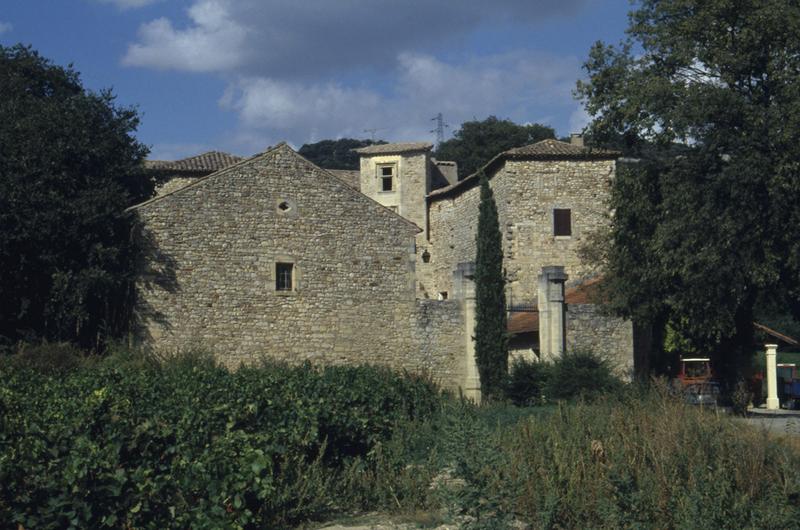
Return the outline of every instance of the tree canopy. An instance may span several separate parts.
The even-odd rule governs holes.
[[[538,124],[520,125],[508,120],[501,120],[493,115],[482,121],[469,121],[462,123],[460,129],[455,132],[452,139],[442,142],[437,148],[434,155],[437,159],[457,162],[459,179],[474,173],[482,167],[496,155],[509,149],[526,145],[542,140],[555,137],[555,132],[553,128]]]
[[[489,401],[503,397],[508,369],[508,351],[507,328],[505,305],[502,241],[496,204],[486,175],[481,171],[480,180],[480,198],[476,245],[475,291],[476,297],[475,341],[475,355],[481,383],[482,396]]]
[[[323,140],[315,143],[305,144],[299,149],[298,153],[320,167],[327,169],[341,169],[358,170],[360,167],[359,155],[352,150],[371,145],[388,143],[382,140],[362,140],[346,138],[336,140]]]
[[[142,175],[142,162],[148,150],[132,136],[139,122],[135,110],[116,106],[110,90],[96,93],[83,89],[77,71],[56,66],[27,46],[0,47],[0,238],[0,341],[40,338],[80,342],[85,346],[97,346],[98,337],[123,333],[132,299],[132,283],[137,262],[137,246],[132,237],[133,216],[124,212],[125,208],[152,195],[152,182]]]
[[[584,65],[589,79],[578,84],[578,92],[594,119],[589,130],[595,143],[620,146],[639,161],[618,173],[611,203],[615,216],[604,268],[613,306],[623,316],[667,322],[696,348],[717,348],[718,352],[751,344],[753,310],[758,304],[779,305],[800,316],[800,38],[800,7],[796,2],[752,0],[643,0],[631,14],[628,40],[616,47],[597,42]]]

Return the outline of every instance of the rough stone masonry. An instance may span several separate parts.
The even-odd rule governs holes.
[[[430,159],[430,143],[374,145],[360,150],[362,159],[357,189],[332,173],[312,165],[284,143],[131,208],[139,214],[150,247],[149,271],[139,283],[139,339],[146,346],[170,351],[198,347],[214,351],[228,366],[255,362],[262,357],[299,362],[307,360],[323,363],[373,363],[428,373],[447,387],[474,387],[475,374],[471,348],[471,323],[468,277],[457,274],[460,266],[473,260],[477,214],[477,174],[453,184],[441,177],[440,163]],[[570,278],[581,279],[585,274],[576,251],[587,234],[607,223],[607,196],[617,154],[550,140],[502,153],[485,167],[497,201],[504,242],[509,301],[535,303],[538,276],[544,266],[563,266]],[[582,335],[631,325],[620,321],[598,325],[598,314],[583,311],[572,324],[567,316],[567,349],[572,344],[605,344],[605,348],[629,352],[627,333],[615,331],[605,342]],[[554,210],[561,210],[561,226],[554,226]]]

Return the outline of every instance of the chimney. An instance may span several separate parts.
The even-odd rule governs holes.
[[[574,146],[583,147],[584,147],[584,141],[583,134],[581,133],[571,133],[570,138],[570,144]]]

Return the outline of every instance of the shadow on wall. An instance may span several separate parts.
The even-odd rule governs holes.
[[[167,331],[171,330],[172,326],[165,314],[156,310],[142,293],[160,290],[170,294],[174,294],[180,291],[176,273],[177,267],[177,261],[170,255],[161,250],[151,230],[147,229],[141,221],[137,220],[132,236],[136,239],[140,250],[137,268],[136,298],[131,325],[131,330],[137,342],[146,344],[153,339],[150,329],[153,324]]]

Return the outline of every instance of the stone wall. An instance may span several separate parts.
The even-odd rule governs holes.
[[[229,366],[252,361],[263,355],[293,361],[313,360],[328,363],[378,363],[398,367],[416,366],[418,342],[414,335],[418,327],[414,283],[414,240],[417,228],[296,155],[284,144],[268,152],[204,179],[177,192],[136,206],[151,241],[151,273],[141,282],[138,312],[143,324],[141,338],[151,347],[172,350],[197,346],[216,351]],[[289,292],[275,290],[275,262],[293,263],[296,289]]]
[[[573,351],[593,352],[609,360],[619,375],[630,379],[633,375],[634,345],[634,332],[632,323],[623,319],[609,316],[602,314],[600,306],[593,304],[568,304],[566,314],[566,335],[567,351]]]
[[[417,300],[416,323],[414,333],[417,343],[415,356],[410,359],[408,368],[424,373],[430,374],[435,381],[448,388],[457,388],[464,379],[466,371],[465,330],[463,301],[455,300]]]
[[[430,188],[430,155],[426,150],[412,153],[361,156],[360,167],[360,189],[362,193],[383,205],[389,207],[424,230],[426,225],[425,196]],[[393,165],[397,168],[394,189],[390,191],[382,191],[382,182],[377,169],[382,165]]]
[[[174,175],[169,177],[164,178],[162,182],[155,187],[155,195],[159,196],[167,194],[189,185],[197,181],[203,175],[197,176]]]
[[[586,277],[589,271],[580,261],[578,250],[589,234],[607,225],[608,200],[611,182],[614,175],[615,162],[611,160],[590,161],[574,160],[548,161],[522,161],[512,160],[506,162],[500,174],[493,179],[501,229],[503,233],[509,296],[516,302],[530,303],[536,295],[536,279],[543,266],[562,265],[571,281]],[[553,212],[555,208],[571,209],[572,236],[554,236]]]
[[[489,181],[495,197],[503,240],[506,273],[508,278],[507,295],[514,303],[531,303],[536,295],[537,277],[543,265],[562,265],[572,281],[585,277],[589,271],[580,262],[578,250],[592,232],[607,225],[608,196],[615,169],[614,160],[566,160],[544,161],[507,160]],[[429,240],[430,264],[418,264],[418,276],[422,284],[422,291],[432,297],[439,292],[452,290],[450,274],[457,263],[474,259],[479,197],[479,186],[464,184],[465,191],[431,199],[429,213]],[[571,209],[572,236],[553,236],[553,211],[557,208]]]
[[[420,282],[422,296],[436,298],[442,292],[453,293],[452,274],[458,263],[475,261],[477,224],[479,199],[479,187],[475,186],[457,196],[431,201],[429,207],[429,225],[428,240],[424,246],[430,253],[429,263],[417,262],[417,276]]]

